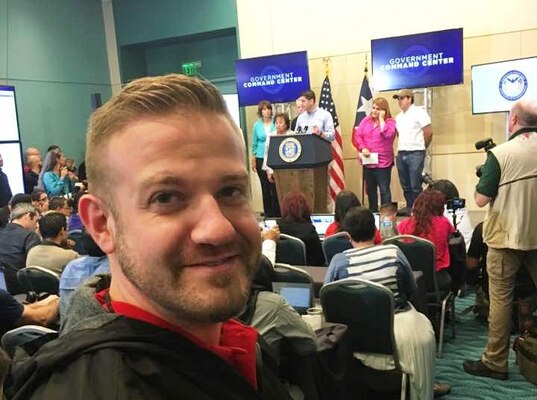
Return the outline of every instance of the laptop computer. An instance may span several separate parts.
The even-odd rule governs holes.
[[[7,287],[4,274],[4,267],[0,266],[0,289],[7,291]]]
[[[373,213],[375,220],[375,224],[377,229],[380,230],[380,213]]]
[[[265,218],[264,220],[264,224],[266,229],[270,229],[274,226],[278,224],[279,218]]]
[[[311,303],[313,286],[307,283],[283,282],[272,282],[273,290],[276,293],[280,294],[299,314],[304,315],[308,308],[312,307]]]
[[[333,223],[334,219],[334,214],[312,214],[310,217],[312,222],[315,227],[318,234],[321,239],[323,239],[325,235],[325,233],[329,225]]]

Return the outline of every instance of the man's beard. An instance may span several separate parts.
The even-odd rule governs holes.
[[[221,273],[213,275],[208,274],[204,279],[205,291],[196,286],[200,278],[200,274],[196,274],[198,279],[193,279],[184,265],[188,265],[189,260],[212,256],[216,257],[224,251],[208,245],[198,246],[196,252],[179,250],[172,256],[154,258],[151,265],[140,265],[131,257],[131,253],[119,226],[116,238],[117,247],[116,253],[122,272],[131,283],[152,302],[170,312],[178,320],[187,321],[195,323],[212,323],[223,322],[238,315],[242,311],[249,296],[251,281],[256,271],[259,258],[259,249],[254,249],[245,239],[225,247],[225,253],[229,254],[233,249],[239,256],[239,262],[237,266],[227,273]]]

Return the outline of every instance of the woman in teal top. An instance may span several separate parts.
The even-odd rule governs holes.
[[[275,130],[275,126],[272,116],[272,106],[270,102],[266,100],[262,100],[258,105],[258,115],[260,118],[253,124],[252,154],[251,165],[252,171],[257,172],[261,185],[263,201],[263,205],[265,216],[268,217],[279,215],[279,210],[273,210],[272,205],[270,191],[271,185],[267,177],[266,171],[262,170],[264,156],[266,139],[269,134]]]
[[[64,154],[56,150],[53,150],[48,152],[43,163],[43,167],[39,177],[38,187],[46,191],[48,196],[57,196],[71,193],[72,189],[71,178],[71,173],[64,167],[65,159]]]

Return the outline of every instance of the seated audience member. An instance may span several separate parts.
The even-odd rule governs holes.
[[[82,231],[84,227],[83,226],[82,222],[78,213],[78,204],[80,199],[83,195],[88,193],[87,191],[81,190],[75,194],[73,199],[71,216],[68,219],[68,229],[67,227],[68,232],[77,231]]]
[[[42,214],[48,211],[49,211],[49,200],[48,196],[44,190],[35,187],[31,195],[32,197],[32,205],[38,210],[40,214]]]
[[[37,210],[30,204],[22,203],[15,206],[11,212],[11,223],[8,223],[4,228],[0,230],[0,265],[5,265],[5,276],[8,291],[14,295],[22,292],[17,280],[16,275],[17,271],[25,267],[27,255],[30,249],[40,243],[40,239],[35,232],[37,228],[39,216]]]
[[[253,280],[250,296],[245,311],[240,315],[239,319],[257,329],[264,339],[271,347],[274,354],[279,355],[285,352],[301,355],[309,355],[315,353],[317,347],[315,334],[294,308],[288,304],[282,296],[272,291],[272,268],[262,263]]]
[[[480,222],[475,228],[473,232],[470,246],[467,252],[466,266],[468,270],[467,281],[474,287],[475,299],[473,311],[478,317],[482,317],[486,322],[489,312],[489,298],[487,266],[487,259],[488,247],[483,238],[483,222]],[[520,268],[516,275],[514,294],[514,299],[524,299],[536,291],[531,276],[526,268]],[[514,326],[518,325],[518,310],[514,309],[512,313]]]
[[[451,283],[451,278],[447,270],[450,265],[449,242],[449,235],[456,230],[449,220],[443,215],[444,209],[445,197],[443,193],[433,189],[427,189],[420,194],[416,199],[412,211],[412,215],[398,224],[397,228],[400,234],[407,234],[417,236],[431,241],[436,246],[436,268],[438,285],[440,289],[445,289],[450,287]]]
[[[335,201],[335,205],[334,220],[328,227],[325,233],[325,238],[342,231],[341,226],[344,218],[347,212],[352,208],[358,206],[362,206],[358,198],[354,192],[347,190],[341,190],[337,195]]]
[[[325,233],[325,238],[333,235],[344,230],[341,228],[342,222],[347,212],[352,208],[356,206],[362,206],[358,198],[354,192],[348,190],[344,190],[340,191],[336,197],[335,204],[335,208],[334,221],[328,227]],[[382,241],[381,236],[379,231],[377,230],[375,234],[375,244],[380,244]]]
[[[26,171],[24,175],[24,179],[25,193],[31,194],[35,187],[39,186],[38,185],[39,174],[41,169],[41,158],[38,156],[30,156],[27,162],[28,171]]]
[[[110,272],[108,259],[106,255],[89,234],[84,231],[82,235],[82,244],[88,255],[73,260],[68,263],[61,274],[60,283],[60,320],[63,321],[65,319],[70,299],[74,291],[83,281],[92,276],[98,274],[106,274]]]
[[[447,201],[450,200],[459,198],[459,193],[457,188],[454,183],[448,180],[439,180],[434,182],[431,188],[442,192],[445,196],[446,204],[444,212],[444,215],[451,223],[453,219],[453,211],[447,209]],[[464,238],[467,250],[470,245],[473,229],[474,229],[471,222],[466,207],[455,211],[457,226],[457,228]]]
[[[306,253],[307,265],[316,266],[325,266],[325,260],[320,240],[317,231],[311,221],[311,209],[305,196],[303,193],[294,191],[287,194],[282,201],[282,216],[278,223],[279,227],[281,233],[293,236],[302,240],[306,247]]]
[[[41,217],[39,224],[39,230],[43,239],[42,243],[32,248],[28,253],[26,261],[26,266],[39,266],[50,270],[60,275],[67,264],[71,261],[79,257],[79,254],[73,250],[66,248],[67,244],[67,225],[65,216],[61,213],[52,211]]]
[[[50,295],[44,299],[36,302],[24,305],[20,303],[11,295],[0,288],[0,336],[6,332],[19,326],[26,325],[37,325],[46,326],[53,322],[58,313],[59,297],[55,295]]]
[[[275,264],[276,254],[276,242],[279,240],[280,232],[278,225],[275,225],[269,229],[265,229],[261,231],[262,245],[262,254],[266,256],[273,265]]]
[[[32,204],[32,200],[31,195],[23,193],[17,193],[10,199],[9,204],[10,208],[12,209],[19,204],[25,203],[28,204]]]
[[[396,226],[396,222],[397,206],[393,203],[388,203],[381,205],[379,210],[380,218],[380,233],[383,241],[384,240],[397,235],[398,233]]]
[[[431,324],[427,317],[416,311],[409,301],[417,287],[409,264],[400,249],[394,245],[374,245],[375,221],[371,211],[363,207],[355,207],[348,212],[343,222],[343,229],[351,235],[353,248],[333,257],[325,278],[325,283],[353,277],[374,281],[387,287],[393,292],[395,300],[394,333],[400,363],[403,371],[409,374],[411,398],[428,400],[433,398],[433,390],[436,397],[450,391],[449,385],[441,384],[434,384],[435,368],[435,335]],[[364,364],[372,367],[389,369],[393,361],[379,355],[354,353],[355,357],[361,360]]]
[[[248,195],[249,181],[246,165],[244,138],[228,112],[221,93],[208,81],[177,74],[161,77],[146,77],[131,82],[91,116],[87,150],[91,194],[81,197],[79,209],[84,225],[109,258],[111,275],[97,275],[86,280],[74,293],[59,337],[43,346],[29,358],[14,363],[12,392],[19,398],[65,399],[74,396],[86,398],[159,399],[181,398],[198,399],[288,399],[287,393],[257,351],[258,331],[233,320],[244,308],[260,254],[261,238]],[[32,368],[42,359],[50,361],[45,370]]]
[[[69,206],[68,201],[69,200],[64,197],[60,196],[55,196],[49,199],[49,211],[56,211],[65,215],[65,217],[69,218],[71,214],[73,208]]]

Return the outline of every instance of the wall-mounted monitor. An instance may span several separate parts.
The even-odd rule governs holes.
[[[0,86],[0,141],[20,141],[19,134],[15,96],[15,88],[12,86]]]
[[[223,97],[226,103],[228,111],[238,127],[241,127],[240,120],[240,113],[238,95],[236,94],[223,94]]]
[[[375,91],[397,90],[403,88],[420,88],[463,83],[463,28],[454,29],[371,40],[371,46],[373,70],[372,86]]]
[[[513,60],[477,65],[473,65],[471,70],[472,88],[472,110],[473,114],[501,112],[508,112],[516,101],[526,98],[533,98],[537,97],[537,57],[528,58]]]
[[[300,52],[290,53],[245,59],[237,60],[235,63],[237,90],[240,106],[256,105],[262,100],[268,100],[273,103],[282,103],[296,100],[303,91],[310,89],[309,72],[307,54],[306,50]]]

